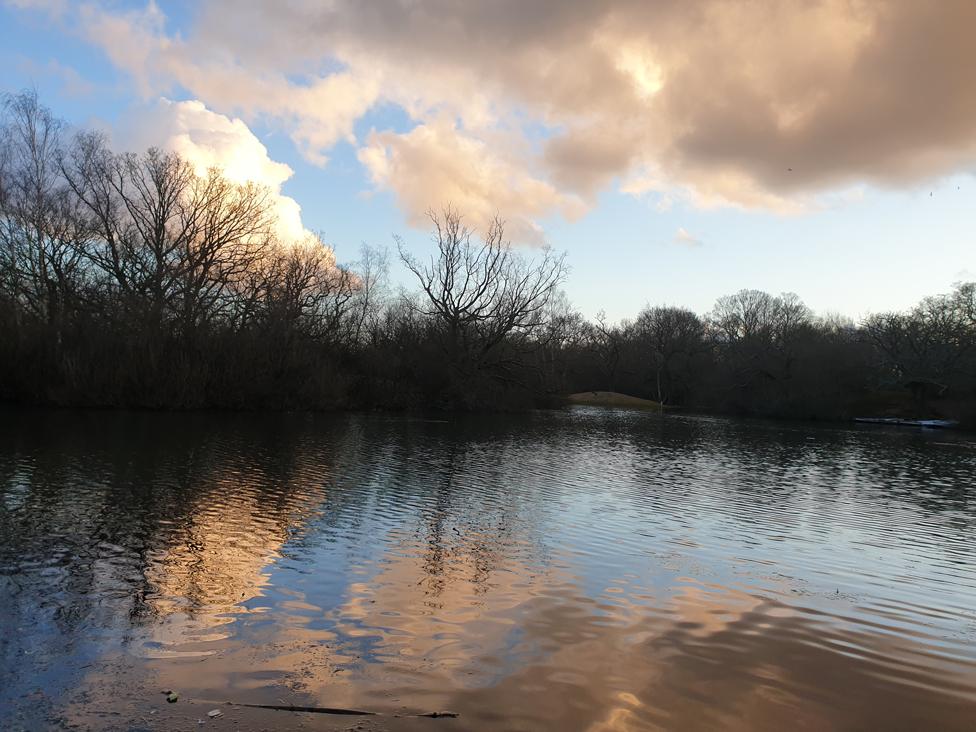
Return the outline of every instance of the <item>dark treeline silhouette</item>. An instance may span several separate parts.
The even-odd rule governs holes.
[[[568,272],[564,258],[547,249],[527,255],[511,249],[498,219],[479,237],[452,208],[431,216],[434,253],[419,260],[398,245],[399,256],[420,287],[416,293],[392,293],[386,283],[387,253],[364,246],[360,262],[344,267],[316,235],[297,242],[279,240],[273,194],[258,185],[232,183],[218,168],[201,173],[179,156],[154,149],[138,154],[113,152],[98,132],[71,133],[30,91],[5,97],[0,122],[0,399],[28,403],[169,408],[379,408],[504,409],[551,403],[568,393],[595,390],[619,391],[679,407],[743,414],[828,419],[863,414],[946,416],[972,423],[976,417],[976,283],[960,284],[952,293],[926,299],[910,312],[875,315],[860,323],[816,316],[794,295],[746,290],[721,298],[704,317],[679,307],[649,307],[627,322],[587,321],[559,290]]]

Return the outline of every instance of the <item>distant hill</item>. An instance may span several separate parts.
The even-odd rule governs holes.
[[[569,395],[567,398],[570,403],[595,406],[652,409],[662,409],[659,402],[610,391],[587,391]]]

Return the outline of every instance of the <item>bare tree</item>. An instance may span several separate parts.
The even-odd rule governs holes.
[[[111,154],[100,135],[84,134],[78,140],[61,167],[76,197],[85,206],[98,237],[85,252],[88,258],[112,283],[122,303],[138,312],[143,324],[153,327],[169,320],[186,332],[214,317],[231,317],[227,298],[233,294],[235,280],[245,280],[274,246],[273,229],[274,222],[268,189],[256,185],[231,183],[216,168],[201,176],[177,154],[151,149],[143,156]]]
[[[601,311],[597,314],[595,323],[590,325],[587,341],[590,350],[596,354],[608,389],[613,392],[617,386],[617,381],[622,355],[624,340],[623,328],[607,321],[605,312]]]
[[[229,310],[228,299],[233,295],[233,283],[244,277],[278,245],[273,234],[274,222],[267,189],[251,183],[240,185],[229,182],[219,170],[213,169],[206,176],[194,178],[185,206],[182,224],[186,231],[175,264],[176,307],[183,330],[188,330],[209,319],[224,316]]]
[[[565,391],[570,363],[570,353],[581,348],[587,335],[585,320],[580,312],[575,310],[564,291],[560,290],[554,293],[546,308],[545,323],[538,335],[544,377],[550,391]]]
[[[89,237],[90,232],[62,176],[58,165],[64,129],[63,123],[40,103],[34,90],[2,98],[2,119],[0,123],[0,265],[0,285],[7,296],[35,317],[54,325],[59,334],[64,311],[78,293],[79,285],[84,275],[80,253]]]
[[[785,293],[777,297],[758,290],[743,290],[735,294],[719,298],[708,320],[719,358],[732,378],[730,389],[740,390],[763,381],[772,386],[782,400],[787,398],[798,355],[798,345],[812,324],[812,313],[794,293]]]
[[[972,328],[976,330],[976,282],[961,282],[956,284],[955,289],[951,296],[952,302],[958,317]]]
[[[442,327],[444,349],[453,366],[465,373],[473,373],[489,366],[504,368],[504,361],[498,357],[503,344],[517,349],[527,345],[531,336],[546,322],[546,306],[567,272],[564,257],[544,248],[541,257],[531,260],[516,253],[505,239],[503,222],[497,218],[492,221],[481,240],[476,240],[459,212],[449,208],[440,214],[430,213],[437,252],[425,263],[410,255],[398,237],[397,242],[401,260],[419,281],[425,297],[419,308],[424,315],[435,317]]]
[[[704,324],[696,314],[687,309],[675,307],[644,308],[632,325],[633,337],[647,365],[656,400],[662,404],[668,403],[676,390],[686,383],[693,361],[704,349]]]
[[[373,248],[364,243],[361,247],[361,257],[356,266],[355,276],[358,285],[350,306],[351,321],[350,326],[352,343],[362,344],[366,336],[374,337],[378,329],[384,304],[385,290],[389,267],[389,255],[386,249]]]
[[[976,323],[974,303],[976,288],[973,283],[959,284],[953,293],[926,298],[908,313],[881,313],[867,318],[863,324],[863,330],[869,340],[883,356],[885,364],[901,381],[928,380],[944,384],[956,377],[976,375],[973,359],[976,354]]]
[[[723,340],[730,343],[747,340],[760,339],[770,343],[786,341],[795,335],[800,328],[810,323],[812,314],[795,293],[784,293],[778,297],[756,290],[742,290],[737,293],[719,298],[712,312],[710,320]]]
[[[341,340],[343,320],[348,312],[351,300],[358,288],[358,280],[350,270],[337,265],[334,254],[316,235],[305,240],[282,248],[274,253],[265,304],[268,319],[276,327],[286,327],[295,333],[307,337],[335,342]]]

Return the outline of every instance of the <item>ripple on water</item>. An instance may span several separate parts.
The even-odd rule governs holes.
[[[969,438],[579,409],[556,413],[427,421],[407,418],[73,413],[14,413],[0,425],[0,719],[20,726],[139,724],[149,704],[159,729],[176,728],[215,700],[364,707],[391,712],[451,708],[462,712],[463,728],[619,730],[895,728],[970,729],[976,714],[976,486],[976,445]],[[227,710],[240,728],[280,725],[282,717]],[[180,688],[180,709],[167,708],[158,688]],[[393,728],[413,728],[414,720],[389,720]]]

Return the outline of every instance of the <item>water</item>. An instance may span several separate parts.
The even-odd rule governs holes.
[[[643,730],[974,729],[976,708],[976,440],[946,433],[747,422],[578,408],[567,412],[430,421],[396,416],[183,415],[4,412],[0,418],[0,728],[191,729]],[[385,714],[369,718],[339,717],[223,705],[228,702],[357,708]],[[437,710],[458,712],[456,720],[392,716]],[[166,704],[166,689],[178,690],[180,702]]]

